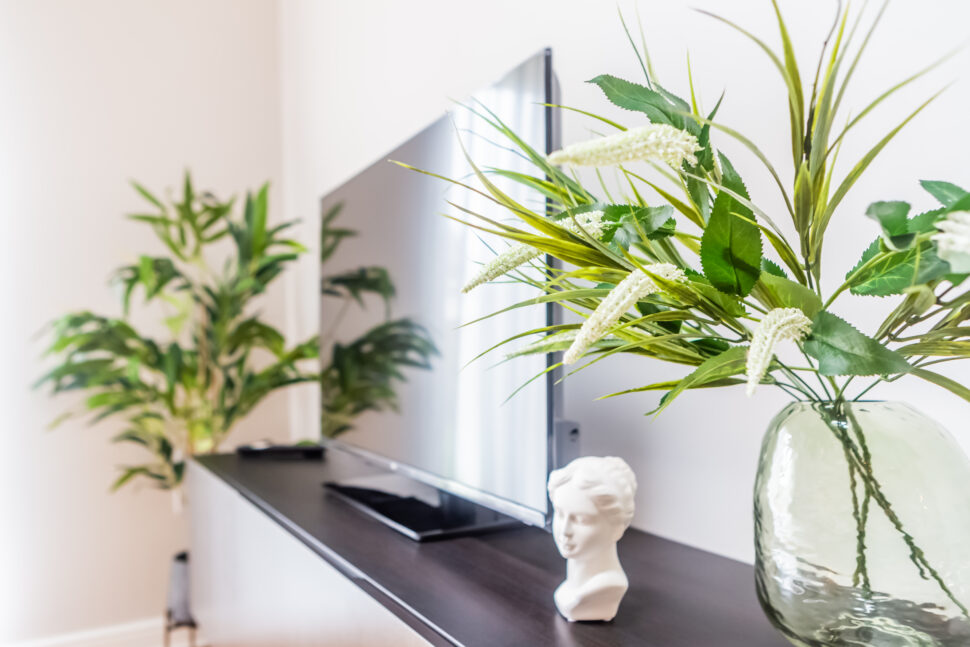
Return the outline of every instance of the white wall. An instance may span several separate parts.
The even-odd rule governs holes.
[[[565,103],[609,115],[632,125],[637,116],[611,109],[596,88],[583,82],[603,72],[637,80],[641,75],[611,3],[576,0],[457,2],[451,0],[332,2],[293,0],[281,4],[281,37],[284,197],[287,213],[311,217],[319,197],[410,136],[449,107],[448,97],[461,98],[495,79],[542,46],[552,45]],[[719,390],[687,395],[656,419],[642,417],[657,399],[652,395],[593,403],[594,396],[671,377],[673,369],[646,360],[628,359],[603,363],[567,381],[567,413],[583,424],[584,450],[592,454],[619,454],[631,462],[641,481],[636,526],[738,559],[752,559],[751,494],[761,434],[785,398],[768,390],[747,401],[740,390]],[[753,138],[789,177],[790,158],[784,88],[767,59],[755,47],[723,26],[688,9],[692,5],[719,11],[774,43],[778,43],[769,2],[699,0],[640,3],[658,73],[670,89],[686,95],[686,52],[689,45],[698,91],[709,108],[724,88],[728,90],[720,118]],[[966,131],[959,125],[970,95],[966,82],[956,85],[900,137],[846,201],[832,229],[828,250],[829,283],[835,283],[850,268],[877,231],[861,214],[876,199],[912,199],[920,209],[933,204],[917,185],[918,178],[947,179],[970,186],[970,171],[965,162]],[[847,107],[856,114],[884,89],[966,38],[963,27],[970,12],[961,0],[942,0],[932,3],[894,3],[859,70]],[[843,151],[843,160],[853,162],[930,92],[968,68],[967,52],[876,114]],[[831,21],[829,4],[786,1],[782,3],[809,75],[815,51]],[[902,390],[883,390],[882,397],[901,397],[917,404],[957,432],[963,431],[967,404],[939,390],[909,381]],[[316,268],[310,263],[291,285],[290,324],[294,330],[312,330],[316,323]],[[779,213],[772,183],[756,161],[721,138],[757,200]],[[879,300],[858,300],[837,310],[873,329]],[[564,141],[582,140],[595,125],[579,116],[565,115]],[[316,410],[294,401],[294,412]],[[624,1],[622,7],[632,19],[634,4]],[[294,425],[297,436],[309,425]]]
[[[190,167],[201,185],[227,195],[280,177],[276,3],[270,0],[31,1],[0,2],[0,223],[0,331],[0,407],[4,425],[0,484],[0,644],[162,615],[170,555],[186,545],[184,519],[173,515],[169,495],[138,487],[109,495],[116,466],[143,458],[138,451],[107,444],[118,423],[88,428],[80,421],[46,433],[45,425],[72,402],[70,398],[53,401],[28,387],[41,373],[41,344],[31,338],[45,322],[72,309],[85,308],[120,315],[117,297],[105,286],[110,270],[146,251],[161,251],[148,230],[121,217],[143,205],[126,183],[132,177],[157,190],[178,185],[183,168]],[[247,421],[241,437],[263,437],[287,426],[285,398],[276,398]],[[266,310],[281,312],[282,290],[267,301]]]
[[[154,245],[149,233],[119,217],[140,205],[125,181],[135,177],[152,187],[172,186],[187,164],[204,185],[228,194],[273,177],[282,213],[307,220],[301,234],[311,244],[316,238],[317,198],[437,117],[449,104],[491,81],[543,46],[553,46],[565,101],[635,123],[635,117],[609,109],[597,90],[582,82],[604,71],[636,80],[640,74],[610,3],[575,0],[363,2],[220,0],[141,0],[137,1],[5,0],[0,5],[0,190],[4,210],[0,252],[1,337],[0,404],[7,430],[0,475],[0,643],[144,618],[161,613],[167,558],[185,541],[182,521],[172,517],[167,496],[146,490],[107,495],[114,465],[138,460],[137,452],[106,444],[116,427],[72,425],[47,435],[43,426],[66,405],[27,388],[42,369],[31,336],[46,320],[79,306],[117,314],[117,302],[103,284],[111,269]],[[603,364],[567,381],[568,413],[583,423],[587,453],[623,455],[641,477],[637,526],[743,560],[751,557],[750,493],[761,432],[783,399],[768,392],[749,402],[737,390],[690,394],[656,420],[641,417],[655,402],[650,396],[595,403],[595,395],[669,376],[666,367],[646,361],[626,360]],[[671,89],[684,93],[685,48],[690,45],[698,88],[708,106],[728,87],[722,119],[749,134],[785,169],[788,143],[783,91],[769,64],[748,42],[689,10],[688,4],[717,9],[776,42],[767,2],[643,1],[641,6],[659,72]],[[872,199],[908,199],[928,207],[915,179],[942,178],[969,184],[960,119],[968,102],[967,84],[961,82],[905,132],[846,202],[829,248],[832,278],[850,267],[875,228],[859,214]],[[856,112],[883,88],[963,38],[969,9],[958,0],[894,4],[859,73],[850,105]],[[275,397],[247,421],[240,438],[269,435],[288,425],[295,436],[311,435],[316,427],[313,389],[303,389],[298,398]],[[316,331],[317,269],[311,257],[287,285],[285,307],[278,293],[265,306],[296,337]],[[859,134],[862,144],[873,141],[927,93],[969,67],[966,53],[879,113]],[[965,403],[911,381],[902,391],[882,393],[916,402],[958,432],[964,431]],[[803,53],[816,46],[831,16],[818,4],[783,1]],[[777,209],[770,183],[750,157],[726,143],[758,201]],[[589,122],[574,115],[565,116],[565,141],[585,139]],[[843,311],[870,326],[876,318],[867,301]],[[845,148],[844,160],[861,156],[863,144]]]

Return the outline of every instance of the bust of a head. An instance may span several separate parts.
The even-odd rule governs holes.
[[[552,527],[554,538],[561,555],[567,559],[567,579],[556,591],[556,603],[561,613],[569,620],[607,620],[612,618],[627,587],[627,581],[616,555],[616,544],[630,524],[634,513],[634,498],[637,486],[635,476],[625,461],[616,457],[582,457],[549,475],[548,489],[555,512]]]
[[[631,523],[634,511],[634,497],[637,485],[635,477],[630,467],[622,459],[615,457],[582,457],[549,474],[548,489],[555,511],[553,523],[553,534],[561,554],[568,559],[579,558],[606,545],[616,543]]]

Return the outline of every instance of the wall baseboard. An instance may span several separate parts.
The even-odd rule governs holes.
[[[164,620],[160,617],[146,619],[71,633],[58,635],[40,639],[11,644],[6,647],[159,647],[163,646]],[[189,647],[188,630],[179,629],[172,634],[171,647]],[[201,636],[197,636],[196,645],[200,647],[206,645]]]

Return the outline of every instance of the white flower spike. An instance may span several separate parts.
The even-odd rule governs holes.
[[[775,346],[782,340],[802,341],[812,330],[812,321],[798,308],[777,308],[768,312],[763,318],[756,329],[747,356],[746,372],[747,376],[747,396],[751,396],[764,377],[775,354]]]
[[[628,312],[638,301],[661,290],[645,272],[638,269],[632,272],[611,290],[591,315],[585,321],[571,346],[564,355],[563,363],[567,365],[575,363],[591,345],[608,333],[624,313]],[[670,281],[686,282],[686,275],[676,266],[666,263],[644,266],[645,271]]]
[[[497,256],[484,266],[481,271],[462,288],[462,292],[466,293],[479,286],[503,275],[541,256],[544,252],[526,244],[516,244]],[[594,239],[598,239],[602,236],[604,227],[602,220],[603,211],[591,211],[591,212],[575,215],[575,221],[571,218],[560,221],[560,225],[568,231],[578,236],[582,236],[582,229]]]
[[[951,213],[943,220],[936,223],[936,228],[941,231],[931,238],[937,243],[940,258],[948,262],[954,272],[961,273],[970,272],[970,212],[961,211]]]
[[[651,124],[646,126],[635,128],[616,134],[568,146],[549,155],[548,160],[551,164],[574,166],[608,166],[637,161],[648,161],[666,163],[678,169],[684,161],[696,166],[697,160],[694,154],[702,149],[696,137],[685,131],[666,124]]]

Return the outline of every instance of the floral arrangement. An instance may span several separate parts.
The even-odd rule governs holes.
[[[497,278],[532,283],[542,295],[511,307],[555,302],[586,318],[583,324],[565,323],[531,332],[542,338],[512,354],[565,352],[561,364],[593,363],[618,353],[631,353],[695,368],[681,379],[639,386],[623,392],[666,391],[657,412],[688,389],[746,384],[749,395],[761,384],[777,386],[796,398],[828,403],[857,399],[879,383],[910,375],[928,380],[970,401],[970,389],[928,368],[935,364],[955,360],[970,353],[970,328],[960,326],[970,315],[970,292],[962,288],[970,268],[970,193],[944,181],[921,183],[939,203],[935,209],[910,217],[910,204],[876,201],[866,212],[880,231],[836,290],[825,295],[821,282],[825,235],[846,195],[901,129],[937,96],[917,107],[841,176],[834,172],[842,145],[880,104],[942,62],[945,57],[890,88],[838,129],[846,91],[885,6],[865,31],[862,12],[851,21],[849,8],[841,11],[825,41],[808,93],[778,4],[773,2],[783,46],[780,54],[740,26],[713,15],[757,44],[768,55],[787,87],[794,183],[790,185],[753,141],[716,119],[721,100],[707,112],[697,102],[691,77],[689,101],[661,86],[644,44],[642,50],[630,39],[645,75],[643,85],[605,74],[591,80],[612,104],[631,113],[632,126],[566,105],[616,132],[558,150],[547,157],[529,146],[485,106],[466,106],[533,162],[535,175],[472,166],[482,189],[451,178],[441,178],[482,194],[518,221],[512,225],[487,214],[467,212],[476,220],[464,224],[513,242],[463,288],[467,292]],[[734,164],[711,141],[714,131],[740,142],[769,171],[786,206],[787,227],[755,203]],[[873,334],[866,335],[832,312],[832,305],[846,293],[867,297],[895,297],[900,303]],[[524,184],[548,200],[545,213],[513,200],[491,180],[495,174]],[[793,343],[805,360],[797,366],[780,359],[775,350],[785,341]],[[600,169],[613,169],[623,184],[623,195],[614,195],[604,181]],[[595,167],[599,186],[584,185],[573,171],[580,167]],[[565,263],[565,270],[544,263],[547,254]],[[648,201],[650,191],[661,199]]]
[[[428,173],[488,198],[504,216],[463,210],[465,225],[512,242],[465,287],[466,292],[493,280],[516,280],[535,286],[538,296],[499,311],[554,302],[579,316],[581,323],[567,322],[517,334],[495,348],[535,335],[539,338],[507,355],[564,352],[546,371],[577,365],[573,372],[623,352],[690,368],[687,375],[603,396],[664,391],[655,412],[661,412],[687,390],[743,385],[750,396],[763,384],[778,387],[797,400],[810,401],[844,455],[854,534],[849,552],[856,554],[846,599],[874,600],[867,551],[874,540],[870,509],[881,511],[889,530],[878,541],[904,541],[911,565],[963,619],[970,613],[906,525],[873,466],[867,434],[852,412],[852,404],[879,384],[910,376],[926,380],[970,401],[970,389],[930,367],[970,356],[970,293],[965,284],[970,270],[970,193],[948,182],[925,181],[921,184],[938,205],[911,217],[911,205],[896,201],[873,202],[864,213],[874,224],[874,238],[833,292],[822,289],[826,235],[847,195],[898,133],[938,96],[915,107],[842,174],[837,163],[844,143],[854,136],[858,125],[895,94],[944,61],[946,56],[886,90],[850,118],[842,117],[847,89],[887,4],[865,25],[867,11],[840,10],[814,64],[811,86],[806,85],[777,1],[772,0],[782,46],[780,53],[738,25],[709,13],[757,45],[768,57],[787,88],[792,170],[789,182],[753,140],[716,119],[724,96],[711,109],[701,109],[688,66],[689,97],[679,97],[659,82],[644,44],[640,49],[623,24],[645,76],[641,84],[604,74],[591,80],[611,104],[630,113],[624,124],[583,109],[561,106],[596,121],[608,133],[545,155],[530,146],[484,105],[465,105],[534,165],[534,174],[479,167],[468,159],[480,186]],[[750,195],[739,169],[714,143],[714,133],[737,141],[768,171],[785,206],[783,213],[770,213]],[[895,299],[895,306],[878,328],[866,334],[833,312],[838,300],[848,296]],[[499,188],[496,176],[525,185],[544,199],[545,209],[530,208]],[[574,169],[595,168],[595,182],[582,182]],[[604,169],[618,180],[611,190],[603,178]]]

